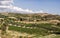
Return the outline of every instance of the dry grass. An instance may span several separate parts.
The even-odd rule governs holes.
[[[0,31],[0,38],[2,37],[3,38],[20,38],[20,36],[25,37],[33,37],[35,35],[31,35],[26,33],[22,33],[14,31],[6,31],[8,32],[4,35],[1,35],[1,29]]]

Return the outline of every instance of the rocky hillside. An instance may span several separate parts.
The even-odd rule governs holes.
[[[21,33],[22,33],[22,35],[25,33],[29,35],[29,36],[32,35],[34,35],[30,38],[37,38],[41,36],[43,38],[42,36],[46,37],[47,36],[54,35],[54,36],[58,34],[60,34],[60,15],[54,15],[45,13],[33,14],[26,14],[12,13],[0,13],[0,29],[4,31],[5,30],[7,30],[5,29],[7,25],[9,28],[7,29],[13,31],[16,32],[14,31]],[[26,37],[25,35],[24,37]],[[60,35],[59,36],[60,38]],[[20,37],[20,36],[19,35],[19,37]],[[21,37],[22,37],[22,36],[21,35]]]
[[[58,22],[60,22],[60,15],[54,15],[46,13],[41,13],[37,14],[39,13],[35,14],[25,14],[13,13],[1,13],[0,16],[0,18],[4,18],[2,17],[6,16],[10,18],[13,18],[19,21],[23,21],[30,22],[42,22],[40,21],[44,22],[42,21],[49,22],[55,22],[53,23]]]

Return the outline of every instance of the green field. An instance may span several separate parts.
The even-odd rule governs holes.
[[[60,28],[52,27],[53,26],[51,25],[56,26],[52,24],[24,24],[25,27],[23,29],[23,25],[22,27],[13,26],[9,26],[9,30],[12,30],[23,33],[32,34],[36,35],[36,38],[38,35],[38,37],[42,36],[46,36],[52,34],[57,34],[59,31],[60,33]],[[28,27],[30,28],[27,28]],[[31,27],[32,27],[32,28],[31,29]],[[51,32],[52,31],[54,32]],[[56,31],[57,31],[58,32],[56,32]],[[56,37],[57,37],[57,36],[56,35]],[[54,36],[54,38],[55,38],[55,37]]]

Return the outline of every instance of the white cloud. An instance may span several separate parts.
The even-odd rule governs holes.
[[[44,11],[42,10],[38,11],[36,12],[38,13],[44,13]]]
[[[26,12],[33,13],[33,11],[28,9],[24,9],[14,6],[13,5],[11,9],[15,10],[20,11]]]
[[[13,0],[0,0],[0,5],[11,5],[13,2]]]
[[[21,11],[26,13],[27,12],[27,13],[43,13],[42,9],[41,11],[36,11],[36,12],[33,11],[28,9],[24,9],[14,6],[11,3],[14,3],[13,0],[2,0],[2,1],[0,0],[0,3],[2,3],[4,6],[2,6],[0,5],[0,8],[8,8],[8,9],[12,9],[13,10],[21,12]],[[6,4],[8,4],[7,7]],[[9,4],[10,4],[10,5]],[[8,6],[9,5],[9,6]]]
[[[0,8],[6,8],[18,11],[29,12],[29,13],[33,13],[33,11],[32,10],[24,9],[14,6],[0,6]]]
[[[11,0],[0,0],[1,1],[13,1]]]
[[[6,8],[10,9],[21,12],[21,11],[27,13],[25,12],[30,13],[44,13],[43,10],[37,11],[34,12],[34,11],[27,9],[23,9],[19,7],[13,6],[0,6],[0,8]]]
[[[28,9],[23,9],[12,5],[11,3],[14,3],[13,0],[0,0],[0,5],[1,3],[0,8],[6,8],[18,11],[29,12],[29,13],[33,13],[33,11]]]

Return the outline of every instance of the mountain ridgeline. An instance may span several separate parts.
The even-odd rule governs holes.
[[[32,14],[26,14],[14,13],[0,13],[0,18],[4,18],[6,16],[12,18],[17,18],[15,19],[21,21],[34,22],[38,22],[42,21],[51,22],[60,22],[60,15],[55,15],[46,13],[42,13]]]

